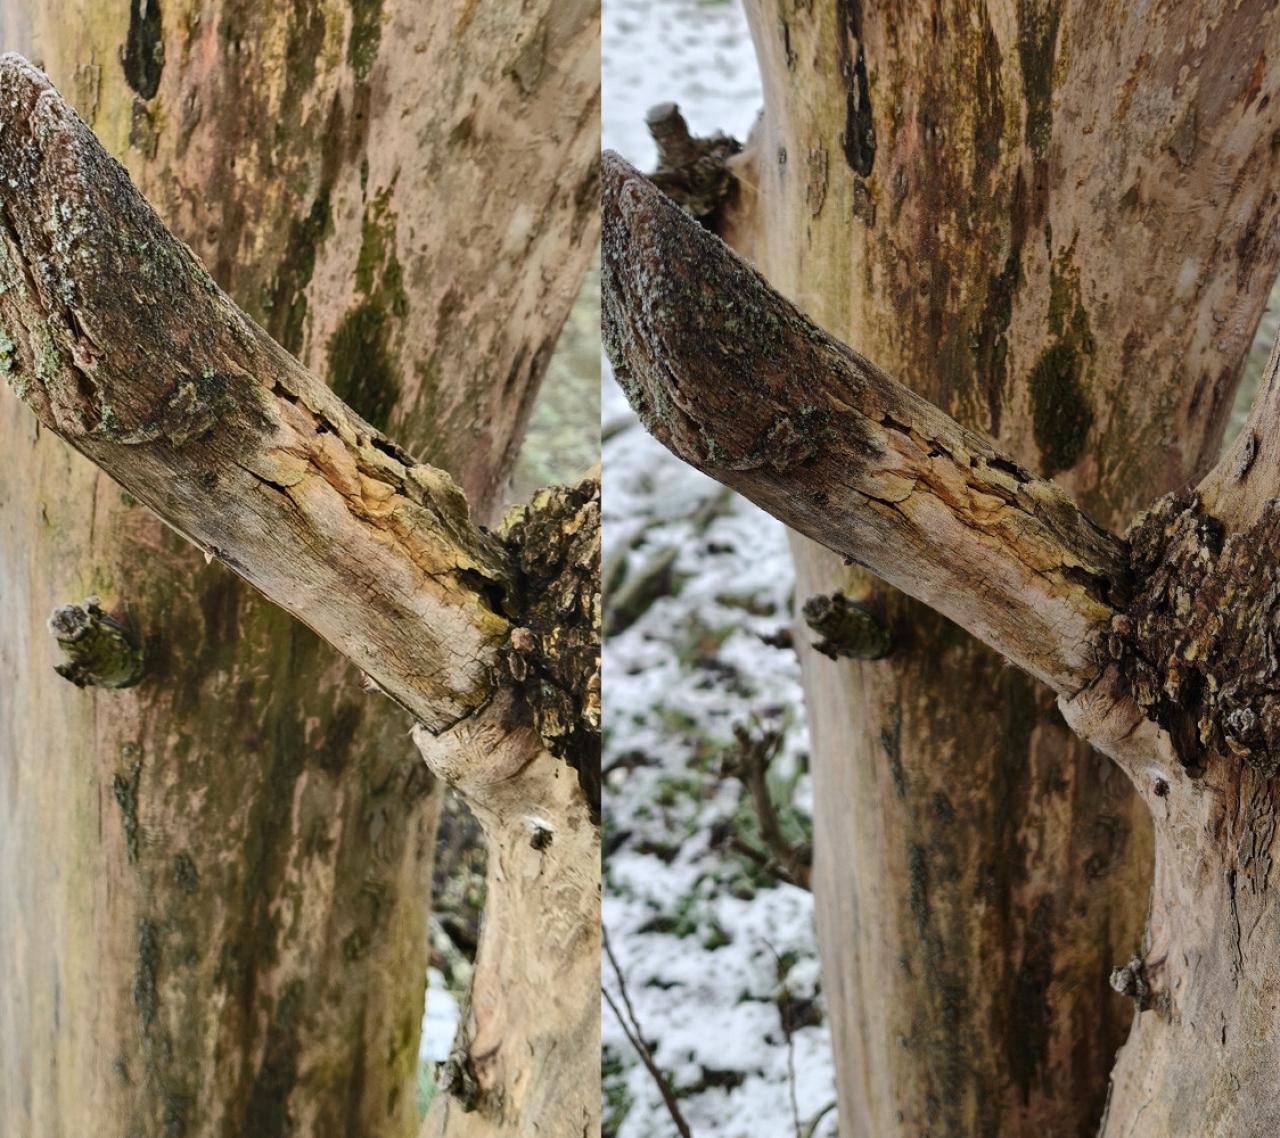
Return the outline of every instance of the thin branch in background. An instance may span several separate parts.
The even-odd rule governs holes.
[[[772,943],[764,939],[763,942],[775,959],[776,972],[779,983],[779,992],[775,1001],[787,1045],[788,1083],[795,1138],[803,1138],[798,1106],[796,1079],[794,1034],[791,1013],[791,991],[786,979],[789,969]]]
[[[733,729],[737,744],[737,750],[725,758],[723,769],[725,774],[738,778],[749,791],[757,820],[760,839],[778,870],[776,875],[806,890],[811,888],[812,849],[808,843],[793,844],[786,838],[778,812],[769,789],[767,776],[770,766],[781,750],[784,739],[782,731],[760,728],[756,734],[746,724],[736,724]],[[770,860],[739,837],[730,840],[731,847],[745,854],[762,867],[770,866]]]
[[[814,1138],[818,1127],[824,1117],[828,1114],[836,1109],[837,1104],[835,1099],[826,1105],[807,1121],[799,1138]]]
[[[625,1016],[607,989],[602,984],[602,994],[627,1038],[657,1085],[666,1107],[681,1138],[692,1138],[690,1127],[680,1111],[675,1093],[665,1074],[658,1065],[646,1043],[628,994],[623,973],[611,947],[607,930],[602,927],[603,947],[614,973],[620,996],[626,1011]]]

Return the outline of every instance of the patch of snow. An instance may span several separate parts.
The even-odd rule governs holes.
[[[429,969],[426,1002],[419,1053],[420,1061],[426,1063],[441,1063],[447,1060],[457,1027],[460,1011],[457,999],[447,990],[444,976],[437,969]]]
[[[605,362],[602,419],[614,432],[603,447],[605,566],[624,556],[631,575],[668,547],[675,547],[674,589],[604,644],[605,873],[604,920],[644,1037],[680,1096],[680,1106],[697,1138],[779,1138],[814,1117],[834,1100],[834,1075],[820,992],[811,894],[769,878],[726,847],[725,836],[746,811],[739,785],[719,772],[737,723],[785,731],[773,772],[800,816],[812,809],[798,663],[793,652],[765,642],[791,624],[793,573],[783,526],[742,499],[731,496],[704,529],[692,517],[721,499],[720,487],[670,455],[637,425]],[[643,119],[650,105],[675,100],[696,135],[722,130],[744,139],[761,106],[759,76],[744,16],[737,4],[694,0],[603,0],[603,143],[644,170],[656,159]],[[604,1013],[606,1129],[621,1138],[668,1138],[674,1128],[656,1088],[608,1008]],[[813,1137],[835,1136],[835,1112],[828,1112]],[[798,1024],[788,1041],[781,1017],[785,1007]],[[604,985],[617,998],[618,981],[606,962]]]

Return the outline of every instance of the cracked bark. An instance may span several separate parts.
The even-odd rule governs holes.
[[[895,539],[884,503],[925,486],[878,412],[883,390],[858,368],[841,372],[795,328],[795,312],[738,265],[731,293],[709,289],[685,314],[674,311],[690,292],[658,263],[698,235],[688,226],[677,241],[645,235],[614,268],[605,306],[638,409],[676,452],[751,493],[786,521],[916,593],[1057,689],[1076,740],[1051,721],[1043,694],[956,630],[808,542],[795,540],[800,594],[841,591],[886,612],[896,648],[882,662],[839,665],[803,652],[818,789],[815,891],[837,1056],[843,1130],[853,1135],[1095,1133],[1125,1015],[1105,979],[1138,945],[1146,881],[1144,821],[1080,739],[1119,759],[1154,817],[1155,873],[1149,933],[1138,965],[1150,990],[1115,1069],[1104,1134],[1258,1134],[1274,1129],[1273,980],[1259,947],[1267,938],[1272,789],[1250,757],[1269,755],[1266,705],[1222,667],[1269,658],[1258,620],[1270,586],[1266,476],[1252,473],[1275,445],[1274,415],[1261,412],[1193,503],[1226,545],[1153,541],[1154,560],[1133,579],[1127,551],[1114,537],[1107,602],[1055,630],[1038,651],[988,613],[1025,604],[1005,575],[1028,558],[976,537],[970,500],[953,492],[931,526],[1009,565],[974,577],[962,598],[934,586],[964,572],[928,541]],[[1206,467],[1276,264],[1276,201],[1256,190],[1273,166],[1274,14],[1179,11],[1141,28],[1082,5],[1019,13],[1017,27],[983,8],[954,23],[877,9],[835,26],[829,11],[764,12],[748,5],[766,82],[766,113],[737,167],[741,192],[719,228],[811,316],[897,371],[934,405],[1000,438],[994,462],[1055,475],[1099,521],[1113,525]],[[1134,648],[1148,588],[1202,562],[1212,570],[1146,641],[1209,648],[1202,688],[1228,694],[1199,700],[1178,761],[1173,739],[1143,714],[1113,656]],[[849,34],[866,57],[874,137],[874,172],[811,161],[806,182],[793,159],[822,151],[850,120],[835,47]],[[1164,146],[1169,67],[1189,66],[1186,101],[1218,107],[1170,151]],[[1204,25],[1245,37],[1257,65],[1248,73],[1172,32]],[[770,425],[803,413],[820,428],[806,448],[785,431],[772,467]],[[890,495],[862,486],[886,454],[909,480]],[[1204,626],[1189,614],[1231,594],[1241,603],[1232,616]],[[1198,690],[1191,661],[1156,678],[1177,696]],[[823,434],[820,414],[833,393],[865,442],[844,422]],[[620,233],[626,202],[607,201],[606,242]],[[1139,289],[1155,314],[1108,300]],[[1180,171],[1157,186],[1143,173],[1166,165]],[[789,378],[781,343],[803,363]],[[1206,533],[1193,519],[1171,536]],[[1244,565],[1264,581],[1244,589]]]
[[[5,392],[1,428],[10,455],[0,513],[18,544],[0,542],[6,621],[29,632],[2,645],[4,671],[29,681],[3,691],[6,855],[25,874],[0,900],[5,1038],[0,1054],[0,1114],[32,1129],[90,1130],[103,1117],[120,1117],[138,1132],[410,1134],[418,1128],[413,1093],[426,948],[425,918],[438,787],[407,738],[409,716],[361,690],[359,673],[317,637],[190,547],[50,434]],[[28,47],[237,302],[353,405],[458,480],[480,520],[492,519],[543,368],[594,244],[596,34],[590,5],[368,5],[362,18],[342,2],[166,4],[159,29],[164,65],[152,96],[137,90],[118,59],[130,13],[67,0],[40,6],[6,0],[0,7],[6,45]],[[54,603],[91,592],[129,600],[153,671],[139,687],[95,698],[77,693],[24,652],[48,639],[42,621]],[[517,191],[528,204],[518,241],[494,223]],[[270,470],[253,492],[265,502],[279,478]]]
[[[1125,563],[1122,543],[1089,521],[1056,485],[1031,474],[807,320],[714,235],[684,222],[678,207],[614,154],[603,160],[605,341],[619,381],[649,431],[686,461],[744,494],[792,527],[950,616],[1060,693],[1074,693],[1092,676],[1091,639],[1107,624],[1124,591]]]

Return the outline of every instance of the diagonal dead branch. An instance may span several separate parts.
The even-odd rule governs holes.
[[[225,297],[190,251],[169,233],[117,164],[41,74],[16,55],[0,58],[0,371],[44,425],[65,439],[183,534],[325,637],[430,729],[442,730],[485,703],[493,693],[497,654],[511,627],[500,609],[511,571],[509,556],[497,540],[470,523],[465,499],[446,473],[415,462],[364,422]]]
[[[1095,642],[1125,594],[1126,562],[1123,543],[1088,520],[1058,487],[1021,469],[990,444],[817,328],[714,236],[701,228],[617,155],[606,154],[603,169],[603,290],[605,345],[625,391],[649,431],[681,458],[747,496],[793,528],[846,556],[948,616],[1060,693],[1074,694],[1097,672]]]

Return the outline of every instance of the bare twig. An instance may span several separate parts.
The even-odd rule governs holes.
[[[764,943],[774,957],[780,988],[776,1002],[779,1012],[780,1021],[787,1045],[789,1094],[795,1134],[795,1138],[802,1138],[797,1096],[796,1081],[794,1034],[789,1008],[791,992],[786,979],[788,970],[781,956],[771,942],[765,940]]]
[[[799,1138],[814,1138],[818,1127],[824,1117],[835,1109],[837,1105],[836,1101],[832,1100],[818,1111],[805,1123]]]
[[[680,1109],[673,1089],[665,1074],[658,1065],[646,1043],[628,994],[624,975],[612,949],[607,930],[602,927],[603,947],[615,976],[622,1002],[625,1008],[625,1015],[607,989],[602,985],[603,996],[627,1038],[655,1082],[663,1099],[664,1103],[681,1138],[692,1138],[692,1133]]]
[[[768,785],[768,770],[780,751],[784,740],[783,732],[762,728],[755,737],[746,724],[736,724],[733,729],[738,746],[735,752],[726,757],[723,768],[725,773],[739,779],[749,792],[758,824],[760,840],[769,852],[785,879],[805,889],[810,889],[812,850],[808,843],[793,844],[786,838],[778,811]],[[742,852],[755,855],[758,864],[769,865],[768,859],[763,858],[739,838],[730,843]]]

